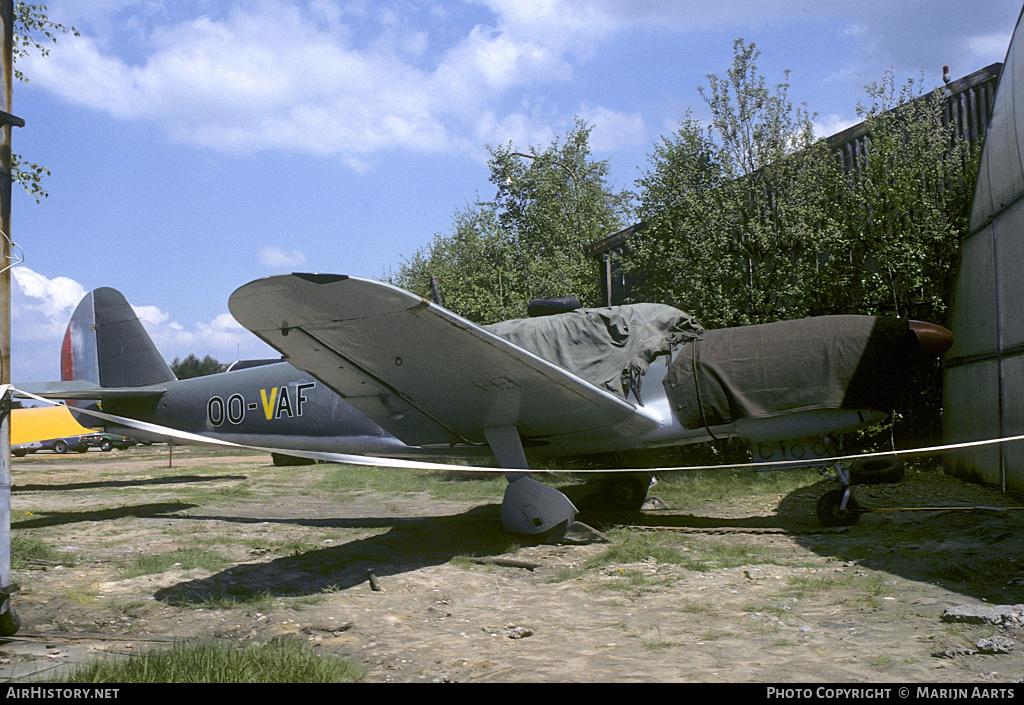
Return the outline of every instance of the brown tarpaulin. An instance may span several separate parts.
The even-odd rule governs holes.
[[[898,390],[905,388],[905,361],[916,340],[906,320],[863,316],[828,316],[707,331],[697,340],[679,346],[664,383],[677,418],[687,428],[724,424],[745,417],[769,417],[794,411],[843,408],[889,410]]]

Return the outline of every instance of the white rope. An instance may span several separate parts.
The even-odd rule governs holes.
[[[76,407],[75,411],[121,425],[197,444],[284,454],[297,457],[363,466],[467,472],[503,472],[509,468],[500,468],[450,464],[346,454],[252,446],[173,429],[159,425],[109,414],[94,410]],[[597,473],[642,472],[658,473],[700,470],[748,469],[763,470],[816,466],[831,463],[884,457],[930,455],[950,451],[1020,441],[1024,441],[1024,435],[1013,436],[902,450],[894,450],[823,458],[761,462],[646,468],[543,469],[534,471],[558,473]],[[62,406],[61,403],[10,387],[17,395],[54,406]]]
[[[6,267],[0,268],[0,273],[5,271],[25,262],[25,257],[23,248],[17,243],[5,232],[0,229],[0,234],[6,242],[10,244],[10,248],[9,252],[10,260]]]

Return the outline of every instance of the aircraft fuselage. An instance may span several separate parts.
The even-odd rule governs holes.
[[[231,372],[170,382],[166,393],[154,402],[135,400],[108,400],[102,405],[105,412],[245,445],[326,452],[381,454],[401,453],[407,446],[368,419],[320,382],[285,361]],[[118,432],[151,440],[168,440],[136,429],[122,427]]]

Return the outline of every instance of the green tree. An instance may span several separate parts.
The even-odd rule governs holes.
[[[650,226],[633,241],[634,251],[623,265],[636,276],[636,298],[665,301],[689,312],[709,328],[819,315],[845,313],[909,317],[943,323],[951,294],[958,241],[967,229],[979,148],[956,138],[956,126],[944,121],[942,93],[927,93],[912,79],[898,88],[891,73],[868,88],[869,105],[857,108],[867,127],[865,155],[855,164],[845,166],[825,141],[812,138],[810,113],[789,103],[785,81],[769,92],[756,69],[757,50],[738,40],[727,80],[709,76],[710,91],[701,91],[713,116],[707,129],[688,115],[677,132],[656,146],[648,172],[638,181],[638,216]],[[915,382],[914,404],[895,435],[904,439],[936,436],[940,425],[940,369],[924,370]]]
[[[478,206],[455,213],[451,234],[436,235],[430,245],[421,249],[402,264],[397,274],[392,275],[391,282],[429,298],[433,295],[433,281],[437,282],[443,305],[456,313],[479,323],[490,323],[521,315],[525,308],[517,278],[518,268],[515,264],[510,243],[504,238],[494,211]]]
[[[831,201],[844,228],[845,260],[851,267],[835,307],[860,312],[945,322],[955,276],[955,262],[961,236],[967,232],[981,146],[956,138],[956,125],[945,121],[942,92],[924,93],[921,82],[910,79],[897,89],[893,74],[889,71],[880,82],[867,87],[870,105],[857,107],[868,128],[866,157],[831,190]]]
[[[47,10],[46,5],[17,2],[14,9],[14,35],[13,56],[15,64],[14,73],[17,80],[28,83],[29,79],[17,66],[18,60],[38,51],[43,57],[49,53],[50,45],[57,41],[58,36],[69,34],[80,36],[75,28],[51,22],[46,14]],[[50,175],[49,169],[34,162],[27,162],[17,154],[12,154],[12,176],[14,181],[20,184],[38,202],[49,195],[43,185],[44,178]]]
[[[734,61],[726,79],[709,76],[710,91],[700,90],[712,113],[707,129],[688,114],[676,133],[656,146],[649,171],[637,182],[639,193],[638,217],[649,226],[634,242],[635,251],[625,264],[638,280],[637,298],[669,302],[697,316],[708,327],[748,324],[809,315],[819,304],[819,286],[839,234],[823,184],[840,172],[813,137],[812,117],[803,106],[795,108],[788,98],[789,83],[783,82],[770,91],[756,69],[757,49],[738,40],[734,47]]]
[[[194,354],[189,354],[185,359],[174,358],[170,366],[173,372],[178,379],[186,379],[220,373],[225,371],[228,366],[207,355],[201,360]]]
[[[943,122],[941,93],[925,94],[913,80],[897,90],[891,73],[867,90],[872,104],[857,108],[868,127],[867,156],[853,169],[845,168],[824,140],[814,140],[809,112],[789,103],[785,81],[770,92],[756,69],[757,49],[737,39],[727,80],[709,76],[710,91],[701,91],[713,116],[707,129],[689,115],[674,134],[656,146],[648,171],[638,182],[638,217],[650,226],[634,240],[634,253],[624,264],[637,278],[636,298],[670,302],[695,315],[707,327],[764,322],[811,315],[847,313],[918,317],[942,323],[949,298],[958,236],[965,231],[979,150],[954,136],[955,126]]]
[[[493,201],[475,203],[455,215],[451,233],[436,235],[432,243],[407,260],[388,279],[394,283],[429,298],[432,276],[437,278],[445,307],[480,324],[525,316],[527,304],[531,299],[575,295],[586,305],[599,305],[598,279],[593,263],[584,256],[583,247],[597,238],[622,228],[629,210],[631,194],[613,190],[608,183],[608,162],[593,160],[589,146],[590,127],[579,120],[563,140],[556,139],[547,149],[519,151],[512,145],[489,149],[490,182],[497,188]]]

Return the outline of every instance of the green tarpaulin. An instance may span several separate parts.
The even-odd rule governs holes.
[[[565,369],[597,386],[624,397],[628,396],[630,389],[638,390],[640,378],[656,355],[669,353],[674,346],[697,337],[703,330],[690,316],[670,306],[658,304],[635,304],[622,306],[578,310],[563,314],[502,322],[484,327],[488,331]]]

